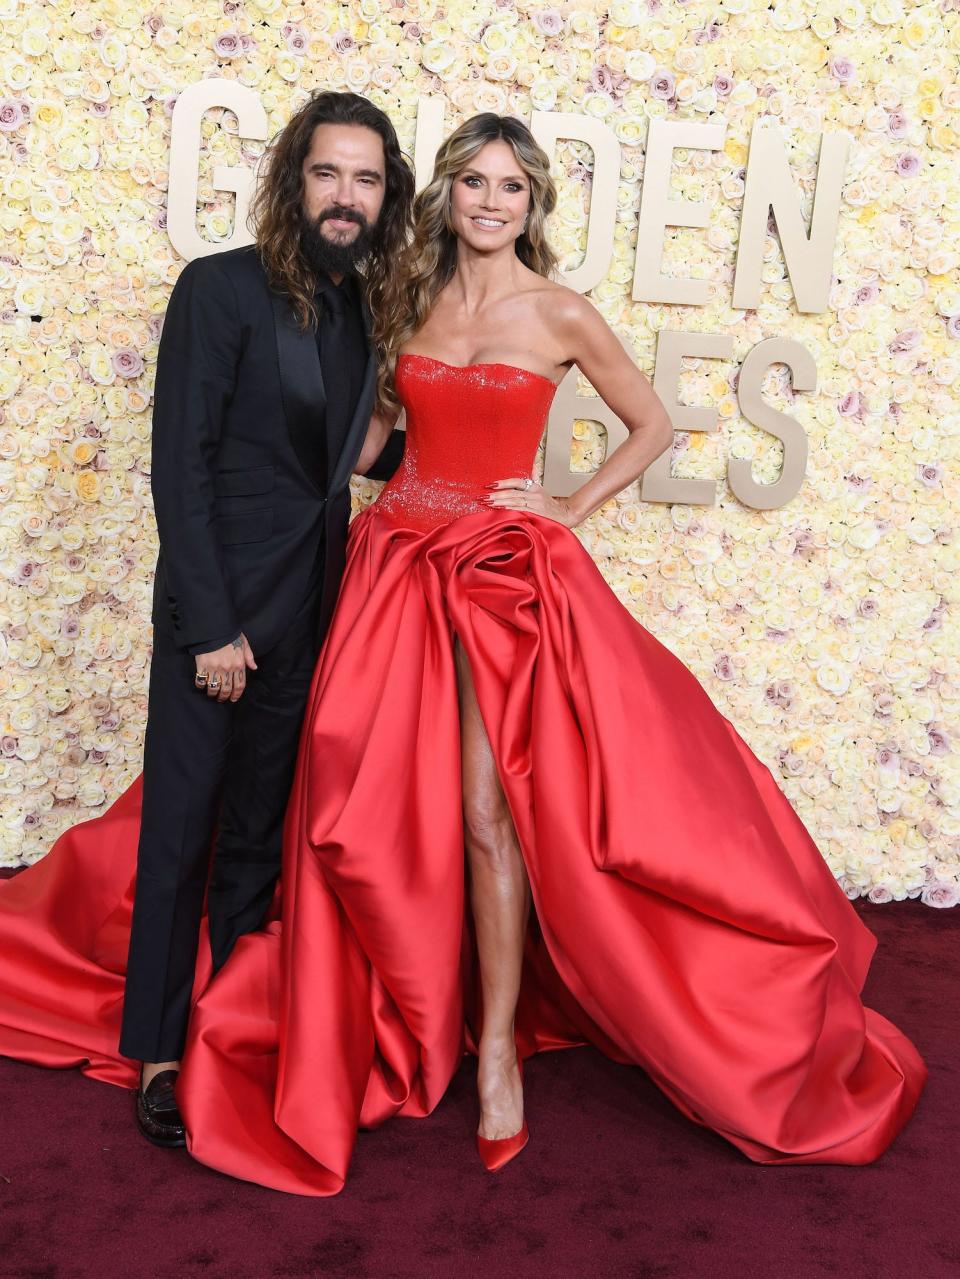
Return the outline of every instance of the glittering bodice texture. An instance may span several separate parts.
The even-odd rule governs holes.
[[[425,531],[486,508],[487,486],[497,480],[530,475],[555,391],[555,384],[544,376],[509,365],[490,363],[454,366],[427,356],[403,353],[397,360],[396,389],[407,414],[407,439],[403,462],[376,502],[376,511],[407,526]]]

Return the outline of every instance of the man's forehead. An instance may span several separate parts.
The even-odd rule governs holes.
[[[368,166],[373,163],[382,168],[384,157],[383,141],[376,132],[364,126],[325,124],[315,129],[307,157],[310,163],[326,160],[342,163],[352,163]]]

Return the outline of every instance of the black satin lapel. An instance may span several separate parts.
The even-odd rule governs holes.
[[[348,483],[354,466],[362,447],[373,410],[376,379],[376,362],[372,350],[369,354],[362,387],[353,417],[345,438],[343,447],[334,469],[328,489],[331,494]]]
[[[281,295],[271,292],[276,336],[280,387],[287,427],[292,445],[303,470],[322,494],[326,469],[325,407],[326,397],[315,335],[312,328],[301,330],[289,301]]]

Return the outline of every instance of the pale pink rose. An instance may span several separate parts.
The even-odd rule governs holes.
[[[559,35],[564,28],[564,20],[559,10],[555,8],[550,8],[536,11],[531,14],[535,26],[546,36],[551,37]]]
[[[112,357],[112,365],[116,373],[120,376],[127,378],[137,377],[142,373],[144,368],[143,359],[137,351],[131,348],[125,347],[116,349]]]
[[[0,101],[0,130],[11,132],[19,128],[25,119],[22,105],[17,99],[5,98]]]
[[[723,74],[718,74],[713,81],[713,88],[718,97],[723,98],[727,97],[732,91],[734,87],[734,80],[730,76]]]
[[[886,904],[893,900],[892,895],[888,889],[881,885],[874,885],[867,894],[868,900],[875,904]]]
[[[919,761],[911,759],[902,760],[902,767],[904,772],[910,777],[922,775],[924,770],[922,765]]]
[[[18,585],[25,585],[32,579],[37,568],[37,564],[29,561],[22,562],[14,576],[14,582]]]
[[[931,754],[939,756],[951,753],[950,739],[943,725],[936,723],[932,723],[927,726],[927,732]]]
[[[858,415],[861,409],[861,402],[859,392],[854,390],[847,393],[841,400],[838,405],[838,411],[842,416],[850,417]]]
[[[860,600],[858,607],[858,611],[859,615],[866,618],[870,618],[876,616],[879,611],[879,606],[875,596],[867,596]]]
[[[309,48],[310,40],[306,31],[297,24],[285,24],[289,29],[284,38],[287,47],[290,52],[299,55],[305,54]]]
[[[805,769],[805,762],[802,756],[790,750],[779,751],[779,761],[782,769],[788,774],[792,776],[797,776],[802,774]]]
[[[35,812],[29,812],[24,815],[22,825],[25,830],[33,830],[42,824],[42,818]]]
[[[960,313],[947,317],[946,326],[947,335],[953,339],[960,339]]]
[[[900,331],[891,341],[888,348],[891,354],[901,353],[915,349],[922,340],[922,334],[917,328]]]
[[[900,767],[900,760],[898,752],[888,748],[881,748],[876,755],[876,760],[879,767],[885,771],[892,772],[898,772]]]
[[[9,758],[15,755],[18,743],[18,739],[13,734],[5,734],[0,737],[0,753],[5,757]]]
[[[103,118],[110,114],[110,102],[92,102],[88,104],[88,111],[95,116]]]
[[[77,638],[80,632],[79,624],[75,618],[70,617],[66,617],[62,619],[60,627],[60,634],[63,638],[70,639]]]
[[[940,463],[918,463],[916,469],[917,478],[928,488],[939,488],[942,477],[942,467]]]
[[[651,92],[654,97],[665,100],[671,99],[675,91],[675,76],[668,70],[659,67],[652,76],[649,83]]]
[[[955,882],[951,884],[935,881],[933,885],[925,887],[921,892],[920,899],[924,905],[939,908],[951,908],[960,904],[960,887]]]
[[[735,679],[735,671],[728,655],[726,654],[720,654],[713,665],[713,670],[716,677],[725,681],[731,681]]]
[[[887,690],[879,689],[881,690],[874,690],[873,696],[874,716],[881,719],[886,719],[891,717],[895,699],[892,693]]]
[[[907,118],[902,111],[896,110],[888,113],[888,130],[893,137],[899,138],[905,136],[909,129],[909,123]]]
[[[403,37],[413,42],[417,42],[421,39],[423,32],[422,27],[417,22],[404,23],[403,30]]]
[[[856,73],[855,65],[852,60],[844,56],[838,56],[829,61],[829,75],[840,84],[849,84],[855,79]]]
[[[213,43],[213,48],[218,57],[224,59],[230,59],[240,56],[243,51],[243,42],[237,31],[229,30],[218,34]]]
[[[807,560],[813,559],[816,554],[816,547],[811,530],[799,530],[795,535],[795,545],[793,554]]]
[[[592,70],[590,83],[592,88],[596,91],[605,93],[615,98],[622,92],[626,84],[627,77],[613,73],[605,64],[598,64]]]
[[[920,172],[921,164],[919,155],[912,151],[908,151],[901,154],[897,161],[896,170],[900,177],[914,177]]]
[[[342,55],[351,51],[356,47],[356,43],[348,31],[341,29],[335,33],[332,39],[332,47],[335,52]]]
[[[863,305],[872,303],[878,300],[879,296],[879,289],[876,283],[871,282],[859,287],[855,296],[857,304]]]
[[[765,697],[767,701],[784,709],[788,709],[792,703],[794,690],[791,684],[785,681],[779,681],[768,686],[765,691]]]
[[[149,32],[151,36],[155,36],[163,25],[163,18],[159,15],[155,14],[151,14],[144,17],[143,22],[145,29]]]

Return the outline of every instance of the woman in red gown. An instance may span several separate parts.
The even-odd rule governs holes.
[[[460,128],[440,149],[434,180],[420,197],[418,231],[384,347],[383,402],[406,408],[408,441],[402,469],[352,525],[349,559],[338,608],[314,676],[286,824],[282,885],[265,928],[242,938],[214,980],[202,960],[178,1093],[192,1155],[219,1170],[289,1192],[324,1196],[342,1189],[357,1132],[397,1114],[426,1115],[439,1103],[467,1045],[479,1051],[480,1151],[488,1168],[500,1166],[526,1142],[518,1056],[580,1042],[643,1068],[682,1112],[762,1163],[866,1163],[880,1155],[912,1113],[926,1073],[909,1039],[859,1000],[875,941],[857,917],[784,794],[687,669],[622,608],[570,528],[637,476],[671,438],[660,401],[588,303],[547,279],[552,259],[542,229],[554,199],[545,156],[519,121],[481,115]],[[137,1067],[116,1054],[137,837],[140,788],[136,783],[100,818],[68,830],[44,859],[0,891],[0,1053],[133,1086]],[[553,499],[529,479],[557,381],[574,361],[630,428],[630,437],[572,499]],[[372,446],[388,422],[374,419]]]

